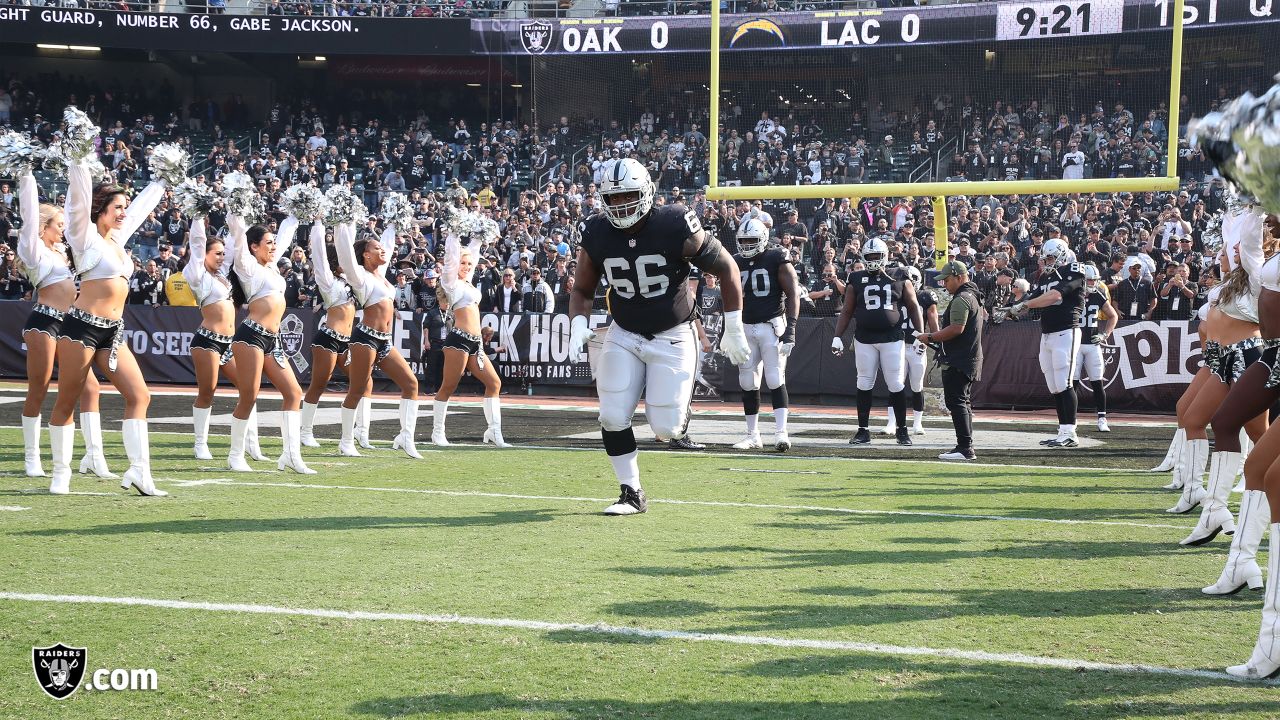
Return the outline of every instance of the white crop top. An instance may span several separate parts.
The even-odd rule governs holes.
[[[449,234],[446,239],[445,254],[440,282],[445,291],[452,311],[480,303],[481,291],[469,282],[457,278],[463,249],[460,238],[453,234]],[[479,239],[472,239],[466,249],[475,260],[482,243]]]
[[[128,207],[122,228],[109,232],[110,239],[105,238],[98,233],[92,214],[93,177],[84,162],[68,165],[68,190],[65,208],[66,220],[65,236],[75,256],[77,270],[85,281],[119,277],[129,279],[134,271],[133,263],[124,250],[125,245],[164,195],[164,183],[155,180],[135,197]]]
[[[291,216],[281,224],[276,235],[275,251],[269,263],[265,265],[259,263],[248,247],[246,234],[248,229],[243,218],[231,214],[227,215],[227,225],[234,254],[233,265],[248,302],[274,295],[283,297],[287,282],[277,269],[277,262],[289,249],[298,225],[297,219]]]
[[[38,290],[73,278],[65,253],[59,249],[64,246],[60,243],[55,247],[49,247],[40,239],[38,190],[34,177],[28,172],[19,179],[19,200],[23,222],[17,249],[17,255],[25,266],[26,276],[33,286]]]
[[[231,284],[226,275],[234,260],[234,248],[231,243],[225,244],[225,256],[219,270],[214,274],[205,267],[205,250],[207,239],[204,218],[196,218],[191,221],[189,242],[190,250],[189,259],[182,272],[188,283],[190,288],[200,307],[204,307],[225,301],[231,300]]]
[[[396,289],[385,277],[385,272],[394,251],[395,239],[395,228],[390,224],[378,239],[384,249],[387,260],[372,270],[367,270],[356,256],[354,247],[356,230],[354,223],[344,223],[335,227],[335,247],[339,261],[356,302],[362,307],[369,307],[378,303],[394,300]]]
[[[1248,276],[1249,290],[1224,303],[1219,296],[1218,309],[1225,315],[1244,321],[1258,323],[1258,296],[1262,287],[1261,279],[1264,261],[1262,237],[1265,217],[1259,209],[1249,207],[1230,210],[1224,215],[1222,231],[1227,247],[1238,245],[1241,266]]]
[[[1273,292],[1280,292],[1280,253],[1271,256],[1265,261],[1259,273],[1259,279],[1263,289]]]
[[[1222,285],[1216,285],[1206,293],[1206,301],[1197,311],[1197,316],[1201,322],[1206,321],[1210,310],[1217,302],[1222,290]]]
[[[334,275],[329,265],[325,242],[325,227],[318,219],[312,226],[309,241],[315,279],[326,310],[341,306],[354,304],[354,298],[350,286],[345,280]]]

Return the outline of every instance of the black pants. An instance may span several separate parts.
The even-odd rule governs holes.
[[[946,366],[941,372],[944,394],[944,402],[951,415],[957,438],[957,447],[962,450],[972,449],[972,412],[970,402],[970,392],[973,381],[966,372]]]

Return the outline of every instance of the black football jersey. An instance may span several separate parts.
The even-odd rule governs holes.
[[[1037,296],[1056,289],[1062,297],[1058,303],[1041,309],[1041,328],[1043,333],[1053,333],[1080,327],[1086,300],[1085,277],[1075,263],[1057,268],[1053,273],[1043,275],[1032,296]]]
[[[654,208],[637,233],[629,234],[613,226],[602,212],[592,216],[581,225],[581,247],[607,280],[610,311],[615,322],[625,330],[644,335],[653,335],[694,319],[695,307],[687,283],[691,265],[684,256],[685,240],[702,229],[696,215],[678,203]]]
[[[904,283],[880,272],[858,271],[850,274],[846,293],[852,293],[855,304],[854,315],[854,336],[856,341],[866,344],[893,342],[903,339],[902,329],[903,317],[901,310]]]
[[[929,308],[937,304],[936,299],[931,291],[927,288],[915,288],[916,300],[921,313],[922,322],[927,322],[927,313]],[[925,328],[914,328],[910,313],[902,306],[902,321],[901,326],[904,333],[904,339],[909,340],[913,338],[913,332],[925,332]]]
[[[1089,291],[1086,287],[1085,305],[1081,324],[1082,332],[1082,342],[1086,344],[1093,344],[1097,342],[1096,337],[1101,322],[1100,317],[1100,310],[1109,302],[1106,296],[1101,290],[1095,289]]]
[[[772,248],[749,258],[735,254],[734,259],[740,271],[743,293],[743,305],[742,314],[744,323],[765,323],[785,313],[782,288],[779,278],[780,267],[787,261],[783,252],[777,248]]]

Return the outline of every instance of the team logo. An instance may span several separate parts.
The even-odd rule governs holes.
[[[284,354],[291,359],[300,372],[305,371],[309,364],[302,351],[305,336],[304,332],[305,326],[301,319],[291,313],[283,317],[279,332],[279,341]]]
[[[628,239],[628,246],[632,248],[636,247],[637,243],[637,242],[635,238],[632,238]]]
[[[762,42],[752,42],[752,46],[769,45],[786,46],[786,41],[781,27],[774,21],[762,18],[757,18],[742,23],[737,26],[729,44],[730,48],[735,47],[738,42],[752,33],[760,34]]]
[[[1109,388],[1120,376],[1120,366],[1122,353],[1118,344],[1114,344],[1114,340],[1106,344],[1097,344],[1097,348],[1101,354],[1103,362],[1103,388]],[[1089,391],[1090,387],[1082,372],[1078,383],[1083,391]]]
[[[75,692],[84,677],[87,658],[87,648],[75,648],[59,643],[53,646],[44,648],[32,647],[32,664],[37,681],[47,694],[56,699],[65,699]]]
[[[550,45],[550,40],[552,33],[552,25],[546,22],[537,21],[520,24],[520,36],[523,47],[529,54],[541,54],[547,51]]]

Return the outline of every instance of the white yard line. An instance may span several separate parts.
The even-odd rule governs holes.
[[[757,509],[813,511],[855,515],[932,517],[952,519],[1027,522],[1073,525],[1098,525],[1188,531],[1188,526],[1130,522],[1043,518],[896,510],[877,510],[822,506],[667,499],[649,497],[648,503],[659,504]],[[552,501],[604,503],[613,502],[613,498],[569,496],[534,495],[465,491],[292,483],[280,483],[228,480],[208,480],[186,481],[156,477],[157,481],[174,483],[175,487],[218,486],[267,487],[315,490],[335,490],[418,494],[442,496]]]
[[[14,512],[27,510],[31,509],[29,507],[17,506],[0,506],[0,511],[14,511]]]
[[[1222,672],[1135,664],[1120,664],[1023,654],[812,639],[654,629],[638,627],[501,618],[474,617],[451,614],[400,613],[304,608],[251,604],[184,601],[131,597],[113,597],[82,595],[59,595],[0,591],[0,599],[21,602],[155,607],[165,609],[312,617],[336,619],[422,623],[506,628],[544,632],[568,632],[667,640],[720,643],[900,656],[955,659],[982,663],[1024,665],[1076,671],[1084,670],[1122,674],[1149,674],[1226,681],[1238,680]]]

